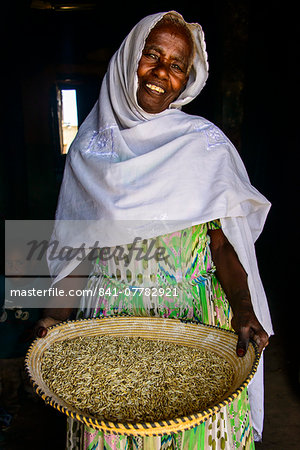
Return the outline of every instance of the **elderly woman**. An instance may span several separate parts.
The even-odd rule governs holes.
[[[245,356],[250,337],[256,341],[261,352],[267,344],[272,328],[268,308],[256,265],[254,242],[261,231],[270,205],[266,199],[252,187],[242,162],[232,144],[216,126],[201,117],[186,115],[180,108],[197,96],[205,84],[208,74],[208,67],[203,33],[199,24],[187,24],[179,13],[173,12],[150,15],[136,25],[112,58],[102,84],[99,100],[81,127],[69,152],[57,212],[54,236],[62,247],[82,248],[81,241],[88,248],[98,247],[110,251],[111,258],[105,257],[109,252],[99,252],[87,285],[97,294],[83,299],[77,317],[98,317],[118,314],[149,315],[195,321],[235,330],[238,334],[237,355]],[[214,419],[210,419],[193,429],[169,436],[140,438],[107,435],[70,420],[68,428],[67,449],[143,449],[254,448],[254,433],[259,440],[262,432],[263,414],[262,364],[250,387],[239,398],[221,409]],[[60,282],[72,272],[79,263],[77,257],[63,261],[49,258],[51,272],[57,274],[55,282]],[[48,311],[48,315],[39,324],[46,326],[68,317],[68,308]],[[125,287],[163,288],[158,296],[147,294],[135,295]],[[153,254],[149,257],[152,248],[164,250]],[[173,289],[173,295],[169,296],[167,289]]]

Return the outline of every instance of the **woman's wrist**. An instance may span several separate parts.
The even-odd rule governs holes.
[[[228,297],[229,302],[233,310],[246,309],[253,309],[250,292],[247,286],[235,291],[235,292],[229,294]]]

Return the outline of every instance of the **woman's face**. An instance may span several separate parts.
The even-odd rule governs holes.
[[[138,84],[137,97],[138,103],[143,110],[149,113],[159,113],[165,110],[180,94],[187,82],[188,78],[188,68],[192,51],[192,45],[184,30],[173,24],[158,24],[150,33],[146,41],[137,71],[138,79]]]

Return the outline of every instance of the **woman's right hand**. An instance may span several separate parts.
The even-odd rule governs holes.
[[[61,322],[61,320],[59,320],[55,319],[50,316],[45,316],[45,317],[39,320],[36,324],[34,328],[34,333],[35,337],[42,338],[44,338],[47,334],[49,326],[50,327],[56,324]]]
[[[74,308],[49,308],[46,310],[44,310],[44,316],[35,324],[34,329],[34,336],[37,337],[42,338],[46,336],[49,327],[61,322],[68,320]]]

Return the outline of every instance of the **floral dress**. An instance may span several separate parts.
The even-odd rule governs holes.
[[[84,297],[78,314],[78,318],[118,315],[153,316],[182,319],[221,327],[227,329],[231,329],[231,310],[223,290],[215,275],[215,269],[212,259],[209,245],[210,241],[208,231],[220,228],[220,221],[216,220],[150,239],[136,240],[133,244],[100,250],[99,255],[89,279],[87,289],[98,294]],[[68,417],[67,438],[67,450],[74,450],[162,450],[169,449],[180,450],[213,449],[254,449],[253,435],[247,391],[245,389],[236,399],[224,407],[215,415],[192,429],[175,434],[157,437],[134,437],[110,435],[93,429]]]

